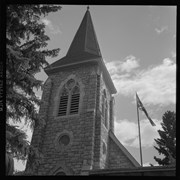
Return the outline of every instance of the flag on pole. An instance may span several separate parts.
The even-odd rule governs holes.
[[[147,112],[139,98],[136,92],[136,97],[138,109],[144,112],[146,116],[150,122],[152,126],[157,126],[155,124],[149,116]]]

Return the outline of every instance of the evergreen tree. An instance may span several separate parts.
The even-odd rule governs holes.
[[[32,147],[26,139],[26,134],[15,126],[10,125],[9,121],[18,122],[22,122],[22,119],[25,119],[25,122],[31,124],[31,128],[42,125],[42,120],[38,118],[38,112],[37,108],[39,105],[40,101],[34,92],[34,88],[38,89],[42,86],[42,82],[36,79],[34,75],[49,64],[46,60],[46,57],[57,57],[60,48],[49,50],[44,48],[47,46],[47,41],[51,39],[45,34],[45,26],[41,20],[41,18],[46,16],[52,12],[56,12],[61,9],[61,6],[51,5],[32,5],[11,4],[6,6],[6,150],[10,153],[15,157],[22,159],[26,159],[28,153],[30,157],[38,154],[38,151]]]
[[[158,147],[154,146],[155,148],[159,153],[164,155],[164,158],[157,158],[155,155],[154,158],[158,163],[160,165],[169,165],[173,163],[172,160],[173,158],[175,161],[176,157],[176,115],[174,112],[168,111],[166,112],[165,112],[162,118],[163,122],[161,123],[162,127],[163,130],[158,130],[158,132],[160,136],[160,138],[155,139],[156,144],[157,142]]]

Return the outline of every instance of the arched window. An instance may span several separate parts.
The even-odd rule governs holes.
[[[78,82],[77,82],[73,79],[71,79],[67,81],[67,82],[63,87],[60,94],[60,100],[58,112],[58,116],[63,116],[67,115],[78,114],[79,110],[80,93],[80,90]]]
[[[106,93],[105,89],[103,92],[102,99],[102,115],[104,118],[104,122],[106,129],[108,126],[108,106],[106,94]]]
[[[102,110],[102,115],[104,118],[104,106],[105,98],[103,94],[102,97],[102,102],[101,100],[102,106],[101,105]]]
[[[104,115],[105,122],[105,126],[107,129],[108,125],[108,109],[107,100],[105,100],[105,117]]]
[[[103,148],[102,146],[103,154],[104,155],[106,155],[107,149],[105,142],[103,142]]]

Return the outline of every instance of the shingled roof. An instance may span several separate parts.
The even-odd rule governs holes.
[[[66,56],[73,56],[79,54],[81,54],[85,52],[89,53],[93,55],[100,56],[101,58],[101,54],[99,46],[96,35],[92,21],[91,16],[89,10],[89,8],[87,8],[87,10],[82,21],[76,34],[74,38],[68,51]]]
[[[55,62],[50,65],[51,68],[56,67],[77,63],[83,61],[87,61],[90,59],[95,59],[99,57],[102,57],[101,54],[98,42],[96,36],[90,13],[88,8],[80,25],[71,44],[67,53],[66,56]],[[49,66],[45,69],[45,70],[49,68]]]

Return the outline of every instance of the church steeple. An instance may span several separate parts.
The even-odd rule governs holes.
[[[88,6],[85,14],[79,27],[71,44],[67,53],[64,57],[44,68],[45,72],[49,75],[52,73],[58,72],[60,68],[79,64],[91,62],[96,62],[102,70],[107,83],[109,87],[112,94],[116,93],[116,90],[113,83],[108,71],[107,70],[105,65],[103,61],[99,46],[94,28],[89,9],[89,6]]]
[[[33,175],[86,175],[92,170],[108,168],[129,168],[138,167],[139,165],[123,146],[116,137],[113,132],[114,126],[114,117],[113,113],[114,105],[114,100],[113,96],[116,92],[113,82],[102,58],[99,48],[88,7],[85,15],[68,51],[66,56],[53,63],[44,69],[48,77],[43,86],[43,92],[39,112],[39,117],[43,119],[45,124],[40,128],[38,127],[34,129],[31,145],[39,150],[44,156],[43,163],[40,163],[33,171]],[[28,158],[26,170],[28,173],[30,169],[30,162]]]
[[[74,56],[79,55],[83,53],[89,53],[93,55],[96,55],[101,57],[101,54],[98,42],[96,36],[96,35],[92,21],[89,9],[89,5],[87,8],[87,10],[76,34],[71,44],[66,56]]]
[[[102,57],[97,39],[93,24],[90,13],[89,9],[89,5],[87,8],[87,10],[79,27],[77,31],[71,44],[67,53],[64,57],[48,66],[44,69],[47,74],[53,70],[54,68],[58,68],[64,66],[66,66],[74,64],[81,63],[94,59],[98,58],[102,58]]]

